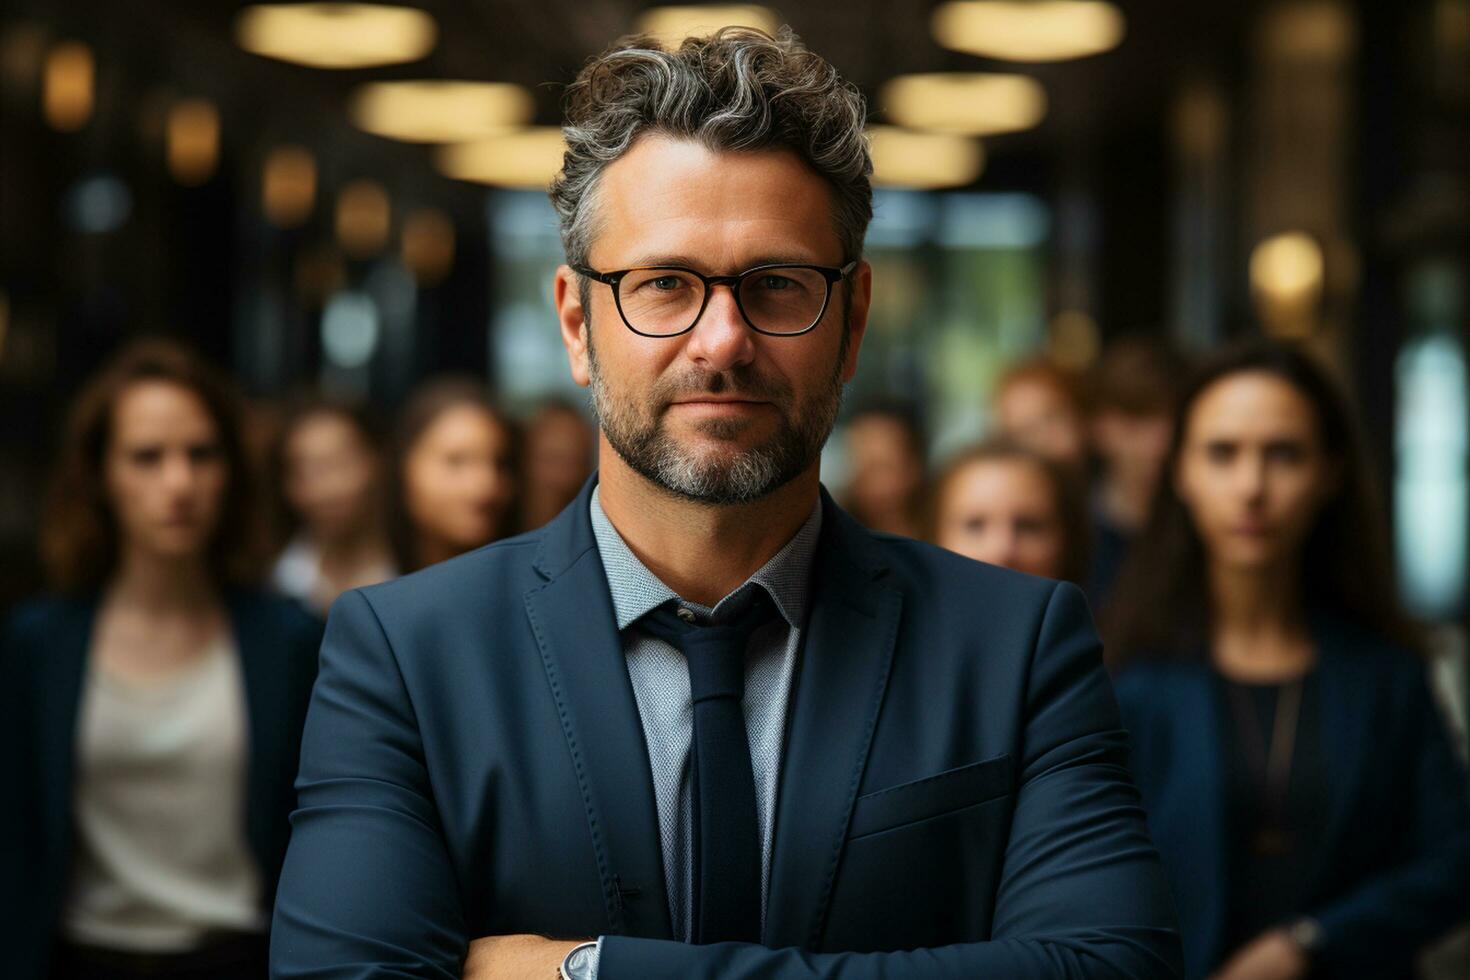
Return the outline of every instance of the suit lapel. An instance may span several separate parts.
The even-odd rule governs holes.
[[[75,778],[77,733],[88,652],[98,604],[96,598],[77,602],[74,609],[56,619],[54,635],[47,646],[46,656],[39,659],[35,707],[40,735],[37,747],[41,787],[42,825],[49,844],[59,853],[65,853],[72,826],[73,783]]]
[[[1329,873],[1327,863],[1339,850],[1339,843],[1349,831],[1354,801],[1360,797],[1361,785],[1367,774],[1378,770],[1369,763],[1373,741],[1379,732],[1370,721],[1377,714],[1373,700],[1381,696],[1381,689],[1363,669],[1365,660],[1353,655],[1359,641],[1346,625],[1321,616],[1312,621],[1312,635],[1317,651],[1323,726],[1322,744],[1332,748],[1328,753],[1330,800],[1324,837],[1318,850],[1321,859],[1311,882],[1316,888]]]
[[[266,787],[281,765],[296,766],[296,760],[285,759],[286,728],[267,713],[268,706],[285,704],[280,687],[290,679],[281,673],[281,662],[270,646],[272,637],[258,609],[252,609],[250,596],[239,592],[229,592],[226,597],[243,682],[247,723],[247,801],[253,803],[270,798]],[[262,822],[264,815],[257,806],[248,805],[246,815],[248,840],[258,856],[265,856],[266,829]]]
[[[772,947],[818,947],[852,809],[860,784],[887,683],[903,600],[897,591],[873,581],[883,570],[873,554],[868,535],[832,502],[823,490],[823,529],[814,570],[814,594],[802,651],[780,781],[764,943]]]
[[[672,933],[654,791],[648,755],[601,559],[596,547],[588,510],[595,475],[574,503],[547,528],[536,565],[550,581],[525,593],[525,603],[576,771],[601,878],[608,923],[612,934],[671,939]]]

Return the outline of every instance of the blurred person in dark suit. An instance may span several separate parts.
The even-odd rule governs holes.
[[[575,498],[594,468],[596,452],[596,432],[579,409],[566,401],[551,400],[541,404],[524,426],[522,464],[525,486],[522,498],[522,525],[524,529],[538,528],[549,522]]]
[[[294,602],[256,591],[259,537],[235,394],[213,370],[182,348],[155,340],[129,348],[84,389],[73,407],[41,536],[44,556],[60,592],[18,607],[0,634],[0,743],[7,803],[0,811],[0,958],[7,978],[265,977],[269,909],[287,842],[301,732],[314,674],[321,627]]]
[[[1081,591],[860,527],[820,487],[820,456],[863,342],[874,274],[861,255],[873,199],[861,94],[790,34],[731,27],[668,49],[647,36],[624,39],[588,64],[568,91],[565,167],[551,187],[567,253],[553,291],[572,378],[591,390],[600,428],[599,469],[574,504],[544,528],[339,599],[332,612],[302,754],[301,801],[276,906],[271,968],[278,979],[392,976],[606,980],[1130,977],[1145,980],[1176,975],[1180,957],[1163,875],[1126,767],[1126,742]]]
[[[948,461],[935,480],[931,508],[932,540],[940,546],[978,560],[1034,575],[1081,584],[1086,576],[1089,536],[1085,503],[1075,476],[1056,463],[1004,440],[992,440],[959,452]]]
[[[1171,440],[1175,400],[1186,369],[1181,359],[1162,341],[1133,336],[1110,343],[1091,371],[1089,396],[1091,446],[1099,462],[1091,503],[1094,536],[1091,563],[1085,584],[1095,612],[1105,606],[1134,537],[1143,530]]]
[[[513,422],[498,408],[483,384],[471,378],[449,377],[428,381],[411,395],[398,418],[390,460],[389,489],[389,533],[396,563],[403,572],[418,570],[508,536],[515,528],[519,487],[517,432]]]
[[[925,490],[925,439],[913,408],[893,401],[867,405],[853,414],[843,428],[849,478],[841,497],[844,506],[853,517],[871,530],[911,537],[922,537],[922,513]]]
[[[1213,357],[1184,395],[1149,529],[1131,555],[1107,621],[1108,650],[1120,668],[1117,685],[1152,832],[1172,878],[1190,977],[1254,980],[1303,977],[1410,977],[1416,951],[1470,914],[1470,811],[1465,772],[1454,757],[1410,630],[1400,612],[1353,419],[1324,371],[1294,347],[1258,340]]]
[[[993,423],[998,435],[1080,474],[1086,471],[1089,451],[1087,419],[1080,381],[1075,375],[1044,358],[1035,358],[1013,366],[1002,375],[995,388],[993,398]]]
[[[288,518],[296,530],[274,565],[271,578],[275,588],[324,616],[337,595],[348,589],[378,583],[397,575],[386,531],[384,516],[384,459],[377,427],[364,405],[344,399],[315,395],[290,406],[275,445],[271,467]]]

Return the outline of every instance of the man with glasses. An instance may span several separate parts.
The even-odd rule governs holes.
[[[1084,602],[1074,588],[973,563],[910,540],[867,533],[835,506],[819,485],[819,457],[858,359],[873,283],[861,244],[872,206],[861,97],[792,37],[731,29],[668,51],[632,38],[589,63],[568,93],[567,156],[552,189],[569,262],[556,274],[556,307],[573,377],[589,388],[600,428],[599,474],[547,528],[342,599],[333,610],[303,750],[299,806],[276,910],[272,974],[281,977],[783,978],[1176,976],[1180,957],[1168,897],[1126,764],[1126,745]]]

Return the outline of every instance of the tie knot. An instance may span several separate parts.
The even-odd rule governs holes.
[[[645,631],[669,643],[684,654],[688,663],[692,698],[695,703],[711,698],[725,697],[741,700],[744,689],[744,657],[752,634],[780,615],[765,588],[750,588],[751,597],[744,605],[719,621],[704,625],[691,621],[693,617],[673,599],[646,614],[638,623]]]

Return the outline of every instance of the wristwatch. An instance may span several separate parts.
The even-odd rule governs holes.
[[[1298,946],[1309,959],[1315,958],[1323,944],[1323,930],[1321,925],[1316,919],[1309,917],[1302,917],[1287,927],[1287,934],[1291,941]]]
[[[596,980],[599,957],[599,950],[597,941],[588,941],[573,947],[564,958],[558,969],[558,980]]]

